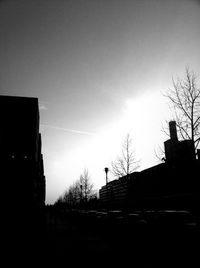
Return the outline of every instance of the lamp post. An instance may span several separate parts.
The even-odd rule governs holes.
[[[105,167],[104,170],[106,174],[106,186],[108,182],[108,176],[107,176],[109,169],[108,167]]]
[[[108,199],[108,185],[107,187],[108,179],[108,174],[109,168],[107,167],[105,167],[104,170],[106,174],[106,198],[107,208],[107,212],[109,210],[108,207],[109,204]]]

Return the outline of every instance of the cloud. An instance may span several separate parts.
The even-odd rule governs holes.
[[[92,136],[96,134],[95,133],[86,131],[78,130],[71,129],[65,128],[60,127],[46,124],[41,124],[41,126],[48,128],[49,128],[62,131],[73,133],[84,135],[88,135]]]

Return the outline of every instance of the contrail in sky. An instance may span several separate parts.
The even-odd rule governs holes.
[[[78,134],[89,135],[95,135],[95,133],[85,131],[81,131],[72,129],[64,128],[51,125],[45,124],[41,124],[41,126],[42,126],[53,129],[58,130],[69,132]]]

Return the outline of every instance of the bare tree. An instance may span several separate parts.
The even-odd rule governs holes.
[[[96,197],[96,192],[94,189],[94,185],[90,182],[90,178],[89,173],[87,169],[85,169],[83,173],[82,175],[81,173],[79,180],[78,180],[71,185],[64,193],[63,197],[62,198],[62,202],[71,206],[75,206],[81,203],[82,205],[82,203],[86,204],[89,200]]]
[[[112,172],[114,175],[114,176],[119,178],[120,177],[127,176],[138,169],[139,167],[139,161],[135,159],[135,152],[133,148],[132,141],[132,137],[131,139],[130,134],[127,134],[124,140],[122,147],[121,155],[117,157],[117,159],[111,163],[112,168]]]
[[[172,114],[177,125],[178,135],[182,140],[189,139],[193,141],[196,149],[197,149],[200,141],[200,88],[197,82],[197,75],[187,67],[185,76],[183,79],[177,78],[177,80],[172,79],[173,87],[169,89],[165,95],[169,100],[172,107]]]
[[[84,169],[83,173],[80,176],[79,183],[81,191],[81,196],[83,201],[84,200],[86,202],[95,195],[94,186],[90,181],[90,178],[89,173],[87,169]]]
[[[80,186],[78,181],[77,181],[67,189],[64,194],[63,198],[63,202],[73,206],[74,205],[78,204],[80,201],[81,197],[81,193]]]

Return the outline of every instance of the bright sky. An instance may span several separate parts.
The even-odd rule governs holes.
[[[166,138],[161,130],[161,126],[165,119],[170,119],[167,109],[166,100],[161,93],[171,86],[171,77],[183,76],[186,65],[196,72],[200,74],[200,2],[196,0],[118,0],[78,0],[74,1],[52,0],[5,0],[0,2],[0,94],[23,96],[38,97],[40,105],[40,130],[42,134],[45,173],[46,177],[46,203],[54,203],[59,196],[63,194],[66,188],[78,179],[84,168],[88,168],[92,181],[98,190],[105,182],[105,174],[103,170],[106,166],[110,167],[111,161],[115,159],[121,149],[121,145],[126,134],[131,133],[136,154],[141,161],[141,169],[157,164],[158,160],[155,156],[154,150],[161,146]]]

